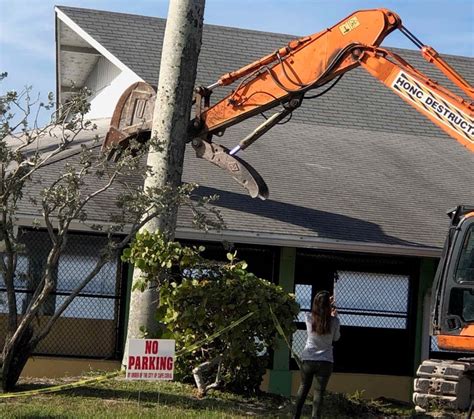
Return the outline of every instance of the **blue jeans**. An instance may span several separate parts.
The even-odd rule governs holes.
[[[307,396],[312,384],[314,377],[315,379],[315,387],[312,414],[312,418],[321,418],[322,407],[323,403],[323,397],[331,374],[333,369],[333,363],[325,361],[302,361],[301,372],[301,383],[297,393],[296,406],[294,418],[299,419]]]

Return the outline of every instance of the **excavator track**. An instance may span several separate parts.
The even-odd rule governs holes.
[[[468,410],[471,405],[474,395],[474,358],[459,360],[439,360],[433,359],[424,361],[418,368],[414,386],[413,400],[414,404],[422,408],[441,407],[452,409]]]

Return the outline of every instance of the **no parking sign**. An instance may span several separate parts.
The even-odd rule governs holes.
[[[129,351],[126,375],[126,379],[135,380],[172,380],[174,374],[175,340],[167,339],[129,339]]]

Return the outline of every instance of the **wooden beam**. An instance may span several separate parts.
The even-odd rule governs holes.
[[[97,55],[97,56],[101,55],[97,50],[91,47],[84,47],[68,45],[61,45],[60,47],[60,51],[63,52],[67,52],[83,54]]]
[[[77,92],[82,88],[80,87],[62,86],[61,85],[61,89],[60,89],[62,94],[68,93],[72,93]]]

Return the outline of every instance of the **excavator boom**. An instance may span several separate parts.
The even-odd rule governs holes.
[[[239,81],[237,87],[226,97],[196,115],[195,126],[200,127],[195,135],[204,135],[208,133],[215,133],[248,118],[288,101],[292,98],[300,98],[309,90],[319,88],[338,76],[358,66],[358,61],[349,53],[357,44],[379,46],[385,37],[401,25],[401,21],[397,14],[384,9],[358,11],[324,31],[292,41],[286,46],[236,71],[224,75],[215,84],[208,87],[208,91],[221,86]]]
[[[433,48],[424,45],[404,27],[398,15],[386,9],[374,9],[357,11],[326,30],[291,41],[285,46],[264,57],[237,70],[225,74],[209,87],[197,87],[195,97],[196,115],[189,125],[189,137],[198,157],[205,159],[225,170],[254,197],[266,198],[269,194],[267,185],[255,169],[235,154],[249,146],[280,121],[299,107],[310,91],[317,91],[310,98],[321,96],[337,82],[342,75],[354,68],[361,66],[408,103],[468,149],[474,151],[474,104],[453,93],[427,77],[396,54],[378,47],[387,35],[398,28],[419,47],[424,58],[435,65],[471,99],[474,95],[472,86],[447,63],[439,55]],[[112,155],[127,146],[132,136],[145,141],[150,135],[155,96],[153,88],[145,83],[138,83],[123,93],[114,113],[110,129],[103,146]],[[231,151],[211,140],[214,135],[222,135],[226,128],[277,106],[282,108],[236,145]],[[213,90],[233,83],[237,86],[225,97],[213,105],[210,99]]]
[[[473,104],[443,88],[417,70],[396,54],[379,48],[366,48],[353,52],[358,55],[361,66],[418,111],[467,148],[474,152],[474,108]]]

